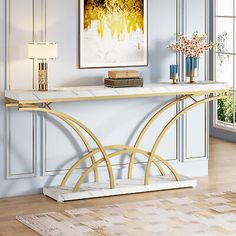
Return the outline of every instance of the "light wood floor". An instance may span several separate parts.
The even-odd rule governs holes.
[[[14,219],[16,215],[28,214],[77,208],[83,207],[87,207],[95,205],[101,206],[107,204],[111,204],[125,202],[129,202],[159,198],[178,196],[184,196],[199,193],[215,192],[231,190],[236,190],[236,144],[227,142],[212,138],[210,141],[210,154],[209,173],[209,177],[199,178],[198,181],[198,187],[194,189],[188,189],[165,191],[151,193],[114,197],[104,198],[89,200],[76,201],[59,204],[48,198],[41,195],[0,199],[0,236],[27,236],[38,235]]]

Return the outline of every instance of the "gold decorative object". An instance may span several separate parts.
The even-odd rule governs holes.
[[[108,87],[115,88],[134,87],[143,87],[143,80],[139,72],[135,70],[119,70],[117,71],[108,71],[108,78],[105,78],[104,83],[105,86]]]
[[[113,88],[117,88],[134,87],[143,87],[143,79],[141,78],[129,78],[119,79],[105,78],[104,83],[105,86],[108,87]]]
[[[108,78],[114,79],[127,78],[140,78],[140,74],[139,71],[133,70],[117,70],[119,71],[115,70],[117,71],[108,71]]]
[[[41,61],[38,66],[38,90],[41,91],[47,91],[48,89],[48,65],[47,61],[50,59],[56,59],[57,57],[57,44],[52,42],[33,42],[28,44],[28,58],[37,60],[41,60]]]

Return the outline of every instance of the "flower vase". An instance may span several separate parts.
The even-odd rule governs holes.
[[[199,77],[199,58],[197,57],[186,57],[186,77],[189,77],[190,79],[190,83],[194,83],[195,82],[194,79],[195,77]]]

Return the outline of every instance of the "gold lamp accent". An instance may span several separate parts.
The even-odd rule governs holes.
[[[56,59],[58,55],[58,48],[57,43],[53,42],[31,42],[33,43],[28,43],[28,58],[36,60],[41,60],[41,62],[39,62],[38,69],[38,90],[41,91],[48,91],[48,60],[51,59]]]

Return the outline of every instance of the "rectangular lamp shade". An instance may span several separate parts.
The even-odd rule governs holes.
[[[33,59],[53,59],[57,58],[58,54],[58,48],[57,43],[51,42],[33,42],[28,44],[28,58]]]

